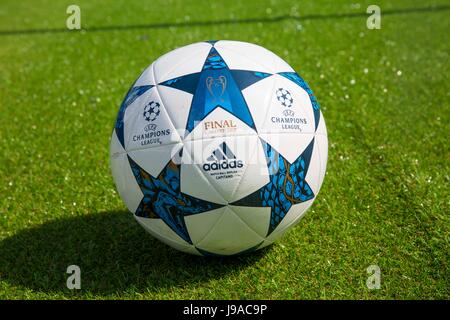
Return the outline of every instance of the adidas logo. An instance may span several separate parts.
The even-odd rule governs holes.
[[[243,160],[237,160],[234,154],[224,141],[218,148],[213,151],[211,155],[207,159],[208,163],[203,164],[203,171],[208,171],[212,170],[212,171],[229,169],[238,168],[243,168]]]

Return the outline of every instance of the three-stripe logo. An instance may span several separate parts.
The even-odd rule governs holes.
[[[225,142],[222,142],[219,147],[215,149],[207,159],[208,162],[203,165],[203,170],[207,171],[214,170],[222,170],[238,168],[243,168],[243,161],[237,159],[235,155]]]

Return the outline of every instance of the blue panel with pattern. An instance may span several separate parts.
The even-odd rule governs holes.
[[[170,87],[187,92],[191,94],[194,94],[197,88],[198,80],[199,82],[200,73],[194,73],[184,76],[180,76],[180,77],[168,80],[161,83],[159,84],[165,86]]]
[[[227,66],[225,62],[215,48],[212,48],[209,53],[207,57],[203,67],[203,71],[213,69],[222,69],[227,68]]]
[[[276,228],[283,219],[291,207],[291,206],[314,198],[314,194],[305,179],[312,154],[314,143],[314,138],[301,155],[291,164],[271,146],[267,143],[261,140],[265,152],[271,181],[253,193],[233,203],[233,205],[255,207],[271,207],[270,223],[267,236]]]
[[[238,70],[231,70],[232,75],[238,86],[240,90],[243,90],[249,86],[259,81],[272,75],[272,74],[261,72],[256,71]]]
[[[129,90],[122,103],[119,110],[118,115],[115,126],[117,136],[121,144],[125,149],[124,140],[124,125],[123,121],[126,109],[126,108],[145,92],[153,87],[152,85],[148,85],[144,86],[138,86],[136,87],[132,86]]]
[[[318,125],[320,117],[320,106],[316,98],[313,93],[313,92],[308,85],[297,73],[293,72],[283,72],[279,74],[290,80],[294,82],[302,88],[308,93],[313,109],[315,121],[315,129],[317,130]]]
[[[144,196],[135,213],[138,216],[148,218],[160,218],[175,232],[188,243],[192,244],[185,222],[184,217],[190,215],[196,214],[216,209],[222,207],[222,205],[202,200],[183,193],[180,191],[180,165],[175,164],[172,159],[157,177],[153,177],[142,168],[128,156],[129,162],[134,176]]]
[[[189,74],[162,82],[161,85],[172,87],[193,94],[193,97],[186,125],[186,135],[193,131],[196,125],[217,108],[222,108],[235,116],[252,128],[256,130],[255,125],[247,104],[243,96],[241,91],[250,85],[272,75],[270,74],[256,71],[238,70],[230,70],[224,60],[213,46],[208,55],[200,72]]]

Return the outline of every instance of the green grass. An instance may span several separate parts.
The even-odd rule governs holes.
[[[145,5],[140,1],[76,1],[81,7],[84,32],[1,33],[7,30],[59,29],[65,28],[65,8],[74,1],[23,1],[1,0],[0,12],[0,298],[63,299],[79,298],[162,299],[230,298],[305,299],[315,298],[336,299],[449,299],[449,269],[449,97],[450,1],[377,1],[382,10],[382,30],[367,30],[365,10],[372,1],[258,1],[154,1]],[[163,245],[146,233],[127,212],[115,189],[109,169],[109,140],[118,107],[129,86],[145,67],[163,53],[191,42],[224,38],[258,43],[283,57],[309,82],[318,98],[327,122],[329,141],[328,171],[320,195],[303,221],[274,246],[251,255],[222,260],[188,256]],[[82,290],[72,292],[66,288],[66,267],[71,264],[80,265],[82,272]],[[366,267],[377,264],[382,271],[381,290],[368,290]],[[165,23],[157,28],[100,28]],[[223,21],[217,24],[189,24],[196,21]],[[431,10],[404,10],[409,8],[435,8]],[[255,18],[259,21],[235,21]]]

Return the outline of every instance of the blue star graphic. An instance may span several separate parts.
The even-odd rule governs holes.
[[[258,190],[247,196],[233,203],[231,205],[254,207],[271,207],[271,211],[270,222],[267,236],[271,234],[279,224],[293,205],[309,200],[314,198],[314,194],[305,179],[311,157],[314,144],[314,138],[301,155],[291,164],[269,144],[261,140],[264,149],[270,176],[270,181]]]
[[[180,185],[180,165],[176,164],[171,160],[157,177],[150,175],[128,156],[128,160],[130,164],[133,174],[144,196],[139,205],[135,213],[138,216],[148,218],[157,218],[161,219],[175,232],[188,243],[192,244],[184,219],[185,216],[197,214],[223,207],[223,205],[214,203],[199,199],[181,192]]]
[[[267,73],[245,70],[230,70],[226,63],[217,50],[212,47],[200,72],[186,75],[165,81],[158,84],[181,90],[193,94],[193,97],[186,125],[186,135],[190,133],[200,121],[217,108],[222,108],[238,118],[256,131],[255,124],[247,104],[241,91],[254,83],[272,75]]]

